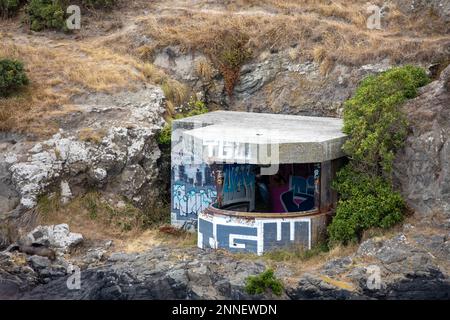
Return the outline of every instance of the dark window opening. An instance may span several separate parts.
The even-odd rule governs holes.
[[[214,171],[216,180],[217,196],[217,202],[215,206],[221,209],[233,211],[246,212],[275,213],[301,212],[318,209],[320,200],[320,164],[281,164],[277,173],[269,176],[264,176],[260,174],[261,171],[259,166],[246,164],[225,164],[223,165],[214,165]]]

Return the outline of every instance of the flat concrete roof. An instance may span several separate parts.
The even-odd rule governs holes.
[[[347,136],[342,131],[343,123],[342,119],[326,117],[315,117],[259,113],[224,111],[217,111],[174,121],[174,128],[190,128],[183,132],[183,137],[194,144],[205,146],[201,149],[197,148],[195,152],[202,152],[201,156],[206,162],[227,161],[230,154],[236,155],[236,163],[267,164],[258,157],[258,153],[254,150],[272,150],[276,146],[278,150],[277,163],[301,163],[322,162],[343,157],[342,146]],[[226,152],[212,152],[210,146],[215,143]],[[237,156],[246,153],[244,159]]]

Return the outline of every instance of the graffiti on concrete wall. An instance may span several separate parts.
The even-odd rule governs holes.
[[[315,188],[314,181],[314,177],[310,176],[306,178],[302,177],[291,176],[290,179],[289,190],[285,192],[280,195],[280,200],[283,206],[285,212],[307,211],[313,209],[315,204],[314,197],[314,192]]]
[[[238,218],[211,216],[203,213],[199,215],[198,236],[198,246],[201,248],[219,248],[226,249],[233,252],[250,252],[260,254],[266,251],[295,244],[311,249],[311,220],[308,218],[276,219],[257,219],[247,222],[243,222]]]
[[[254,203],[255,199],[255,179],[254,166],[246,164],[225,164],[223,168],[224,175],[223,188],[223,205],[227,205],[239,202],[249,202],[249,210],[253,210],[255,205]]]
[[[173,210],[178,213],[178,217],[186,217],[191,216],[195,217],[202,211],[212,204],[217,196],[216,192],[213,188],[209,187],[194,187],[184,184],[179,183],[175,183],[173,189]]]
[[[192,165],[188,166],[182,165],[172,166],[172,215],[175,215],[176,220],[185,220],[196,219],[199,213],[216,201],[217,193],[214,184],[214,179],[210,167],[205,164],[200,165]]]
[[[320,165],[315,165],[312,175],[306,176],[289,175],[289,184],[285,183],[285,184],[277,182],[271,184],[271,195],[274,212],[291,212],[306,211],[314,209],[318,205],[320,181]]]

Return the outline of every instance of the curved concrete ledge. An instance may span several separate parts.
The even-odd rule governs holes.
[[[317,209],[306,211],[296,212],[276,213],[254,212],[245,212],[235,211],[229,210],[219,209],[213,206],[211,206],[204,210],[204,214],[219,215],[246,218],[250,219],[255,218],[280,219],[288,218],[305,217],[313,216],[318,215],[331,215],[335,212],[332,210],[325,212],[321,212]]]
[[[331,217],[332,211],[326,212],[318,212],[320,211],[285,214],[269,214],[242,212],[236,212],[209,207],[199,214],[198,221],[198,248],[226,249],[232,252],[248,252],[260,255],[267,251],[279,249],[285,247],[300,246],[306,249],[310,249],[320,242],[324,238],[328,222]]]

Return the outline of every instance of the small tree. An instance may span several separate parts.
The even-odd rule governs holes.
[[[30,29],[34,31],[40,31],[46,29],[64,30],[65,32],[67,29],[65,18],[65,6],[63,6],[63,1],[57,0],[30,0],[26,8],[27,17],[26,20],[30,26]]]
[[[5,97],[9,95],[15,91],[28,84],[29,82],[28,78],[24,70],[23,64],[19,61],[15,60],[3,59],[0,62],[0,96]]]
[[[210,58],[218,68],[224,79],[226,93],[231,97],[235,86],[239,80],[241,68],[252,56],[252,52],[249,46],[249,36],[236,28],[231,28],[216,35],[214,39],[212,39],[211,44],[206,50],[206,52]]]
[[[403,144],[407,134],[408,128],[406,117],[399,108],[405,100],[416,96],[418,88],[428,83],[429,79],[423,69],[408,65],[403,67],[394,68],[377,76],[369,76],[362,81],[352,98],[347,101],[344,106],[344,133],[348,134],[349,138],[344,145],[344,150],[353,161],[353,165],[358,167],[362,171],[374,174],[390,173],[392,169],[392,164],[395,153]]]
[[[350,163],[339,172],[333,186],[340,196],[337,207],[336,215],[328,229],[331,243],[340,242],[344,243],[358,239],[364,230],[373,227],[387,228],[402,220],[405,204],[400,194],[393,189],[392,182],[392,169],[395,153],[403,144],[408,132],[408,125],[406,117],[402,112],[400,108],[403,102],[408,99],[416,96],[418,88],[428,83],[429,79],[423,69],[412,66],[406,66],[391,69],[377,76],[370,76],[363,80],[352,98],[347,101],[344,106],[344,132],[348,135],[348,139],[344,145],[344,150],[350,158]]]

